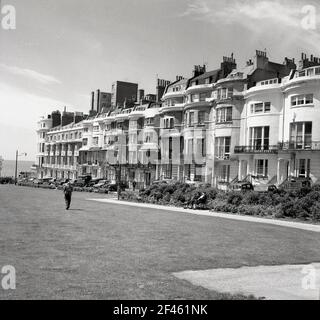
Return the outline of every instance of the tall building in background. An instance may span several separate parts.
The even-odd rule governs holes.
[[[91,95],[91,112],[93,112],[100,113],[103,109],[105,110],[109,110],[111,107],[111,93],[103,92],[99,89],[95,91],[97,92],[92,92]]]
[[[119,81],[117,81],[112,84],[111,104],[112,108],[116,108],[115,107],[133,104],[137,101],[138,89],[138,84],[134,83]]]

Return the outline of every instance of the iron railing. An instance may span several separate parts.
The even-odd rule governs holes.
[[[272,153],[278,153],[279,149],[279,145],[263,145],[259,146],[236,146],[234,150],[234,151],[236,154],[247,153],[261,153],[265,154]]]

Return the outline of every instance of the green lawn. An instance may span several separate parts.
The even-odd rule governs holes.
[[[88,198],[105,196],[82,193],[74,193],[71,211],[65,211],[62,191],[57,191],[0,185],[0,266],[11,264],[17,269],[17,287],[16,291],[6,292],[0,289],[0,298],[45,299],[220,299],[227,296],[200,287],[196,287],[187,282],[179,280],[172,276],[172,272],[230,267],[282,264],[298,264],[320,261],[320,235],[316,233],[289,228],[202,216],[118,205],[105,204],[85,200]]]

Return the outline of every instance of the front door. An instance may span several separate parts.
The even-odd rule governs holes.
[[[145,182],[146,186],[150,186],[151,180],[151,173],[150,172],[146,172],[145,175]]]

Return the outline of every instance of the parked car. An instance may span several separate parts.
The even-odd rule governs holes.
[[[98,183],[94,184],[93,187],[95,189],[100,188],[104,186],[107,186],[110,182],[107,180],[99,180]]]
[[[177,182],[171,179],[163,179],[161,180],[156,180],[152,182],[153,185],[158,184],[163,184],[161,183],[166,184],[170,184],[175,182]]]
[[[92,176],[90,175],[81,175],[80,177],[79,175],[77,180],[80,180],[84,181],[86,187],[87,186],[88,186],[92,179]]]
[[[254,189],[254,185],[253,187],[252,183],[248,182],[240,182],[233,184],[231,187],[232,190],[237,191],[253,191]]]
[[[277,192],[278,190],[278,188],[274,185],[269,185],[267,189],[268,192]]]
[[[14,179],[10,177],[1,177],[0,180],[0,184],[10,184],[14,183]]]
[[[80,187],[82,188],[86,186],[86,184],[85,180],[80,179],[76,179],[73,183],[73,186],[76,187]]]
[[[108,184],[108,191],[113,192],[111,191],[116,192],[118,189],[118,183],[112,183]],[[126,182],[120,182],[120,187],[121,191],[125,191],[126,188],[128,188],[128,186]]]
[[[96,184],[101,183],[99,182],[103,180],[99,178],[98,178],[94,179],[92,179],[88,184],[89,187],[94,187]]]

